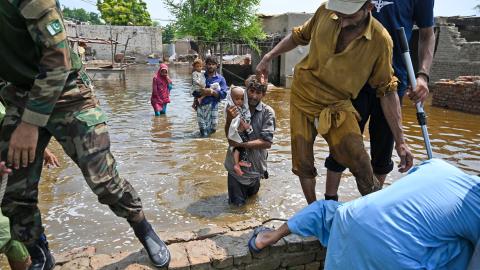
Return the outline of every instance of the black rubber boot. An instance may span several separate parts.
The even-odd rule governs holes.
[[[55,260],[48,247],[48,243],[44,234],[42,234],[39,239],[34,245],[30,245],[26,246],[29,253],[31,257],[31,264],[28,270],[50,270],[54,268],[55,264]]]
[[[138,223],[129,223],[133,229],[135,234],[144,247],[147,252],[152,263],[157,267],[168,267],[170,260],[170,253],[166,245],[158,236],[153,229],[150,223],[145,219]]]

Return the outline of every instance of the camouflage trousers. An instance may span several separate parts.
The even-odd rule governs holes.
[[[35,160],[28,167],[15,170],[9,177],[6,193],[2,205],[2,211],[10,220],[12,238],[23,242],[28,245],[36,241],[43,232],[41,214],[37,206],[38,200],[38,186],[41,174],[43,162],[43,153],[52,136],[61,144],[65,152],[79,167],[88,185],[97,196],[100,203],[108,205],[117,216],[125,218],[129,221],[136,222],[143,218],[143,214],[141,200],[130,183],[120,177],[117,171],[115,159],[110,151],[110,140],[107,127],[105,114],[97,107],[75,112],[54,112],[51,116],[47,125],[39,130],[39,134]],[[15,106],[8,106],[7,111],[0,134],[0,142],[1,160],[5,161],[7,157],[9,141],[12,133],[21,121],[23,109]]]

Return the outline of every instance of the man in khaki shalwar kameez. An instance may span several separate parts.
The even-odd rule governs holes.
[[[313,17],[301,26],[297,27],[271,51],[267,53],[257,67],[257,75],[268,78],[269,63],[272,59],[301,45],[310,44],[310,53],[296,66],[292,87],[290,116],[293,172],[299,176],[304,194],[309,204],[316,201],[315,186],[316,169],[314,165],[313,143],[318,133],[326,140],[335,159],[350,170],[355,177],[360,194],[365,195],[381,188],[373,173],[369,157],[364,148],[363,139],[358,123],[359,117],[351,102],[367,82],[377,91],[382,107],[395,139],[397,152],[401,159],[400,172],[406,172],[413,164],[413,157],[404,140],[399,100],[396,92],[398,80],[393,74],[392,63],[392,40],[388,33],[378,21],[370,15],[373,5],[369,0],[331,0],[319,7]]]

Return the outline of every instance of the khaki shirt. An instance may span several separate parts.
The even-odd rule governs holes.
[[[305,45],[310,44],[310,50],[308,55],[296,65],[292,87],[292,99],[291,104],[307,114],[319,117],[327,107],[328,111],[320,119],[320,125],[328,120],[329,115],[343,111],[355,111],[350,100],[355,99],[362,88],[367,82],[377,91],[377,96],[382,96],[397,89],[398,80],[393,74],[392,61],[393,43],[387,31],[377,20],[370,16],[367,27],[363,33],[349,44],[345,50],[339,53],[335,53],[337,40],[341,30],[340,19],[331,11],[326,9],[325,5],[321,5],[313,17],[302,25],[293,29],[292,34],[294,42],[298,45]],[[329,127],[321,131],[327,133]]]

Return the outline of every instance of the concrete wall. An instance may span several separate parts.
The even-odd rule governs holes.
[[[291,31],[293,27],[301,25],[306,21],[313,16],[313,14],[305,13],[285,13],[285,14],[273,16],[261,16],[263,29],[267,34],[279,34],[283,37],[287,35]],[[293,69],[297,63],[307,55],[309,50],[309,46],[300,46],[295,49],[285,54],[280,57],[280,63],[273,63],[271,67],[279,69],[280,85],[285,85],[286,77],[293,75]],[[261,58],[257,56],[252,56],[252,63],[255,68]],[[273,71],[274,75],[277,71]]]
[[[436,83],[432,88],[434,93],[433,96],[432,105],[440,107],[462,111],[471,113],[480,114],[480,76],[461,76],[454,81],[452,80],[442,80]]]
[[[132,37],[129,41],[126,54],[130,56],[135,56],[138,61],[142,61],[150,54],[154,53],[162,56],[162,31],[160,27],[128,26],[112,26],[111,29],[112,35],[110,35],[110,26],[102,25],[79,25],[68,23],[67,26],[67,32],[69,36],[78,37],[108,39],[112,36],[114,40],[118,32],[118,40],[121,44],[117,45],[117,53],[121,53],[124,49],[124,45],[128,37]],[[96,51],[96,59],[103,60],[111,60],[111,49],[110,45],[96,44],[87,44]]]

